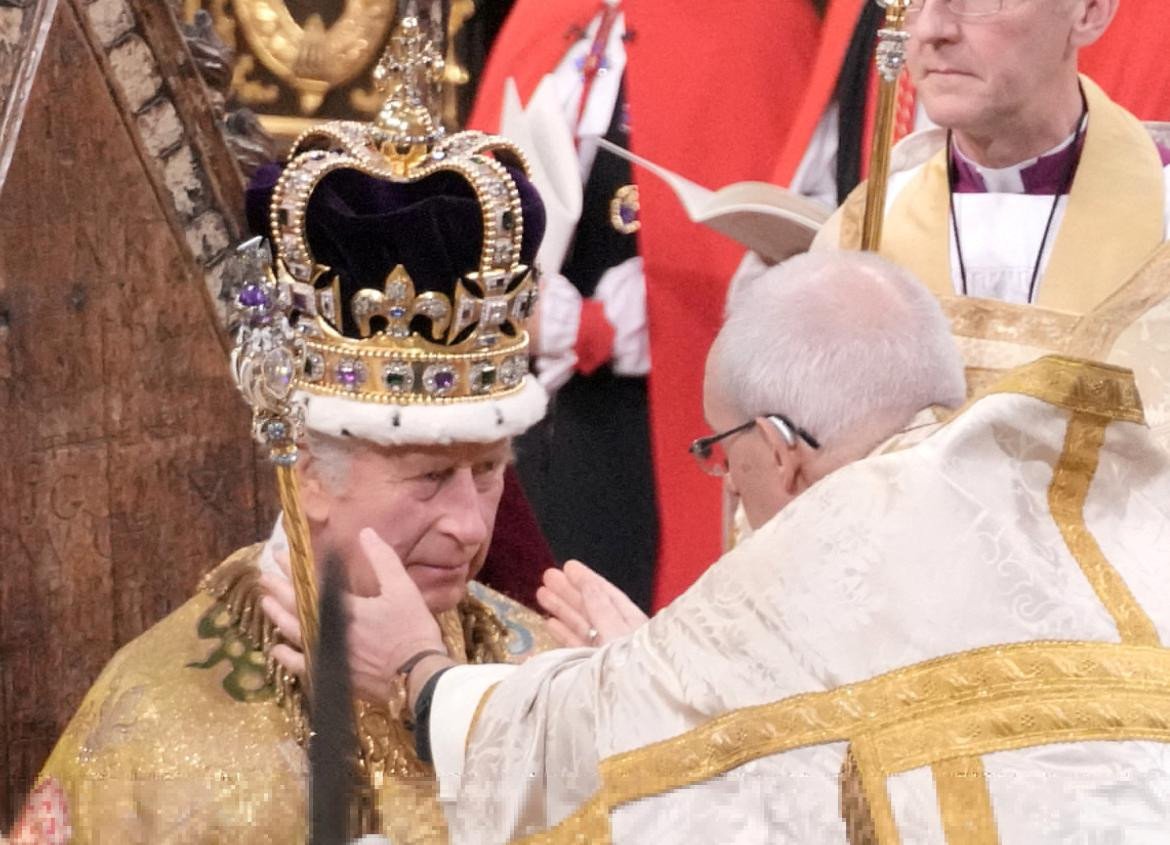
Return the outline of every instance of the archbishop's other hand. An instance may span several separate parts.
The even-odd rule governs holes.
[[[549,615],[548,630],[561,645],[566,647],[599,646],[626,636],[648,620],[647,615],[619,589],[606,579],[579,561],[570,560],[560,569],[551,568],[546,570],[543,577],[543,586],[538,589],[536,596],[538,602]]]

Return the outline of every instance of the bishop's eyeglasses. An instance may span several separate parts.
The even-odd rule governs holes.
[[[722,432],[695,439],[687,450],[695,459],[700,469],[707,474],[717,477],[727,476],[729,468],[728,459],[722,444],[726,439],[748,430],[755,425],[757,417],[742,424]],[[793,423],[789,418],[782,414],[774,413],[761,416],[772,419],[783,434],[783,427],[788,428],[791,442],[794,446],[797,436],[813,449],[819,449],[820,445],[817,439],[807,431]]]
[[[1003,10],[1012,0],[932,0],[936,2],[942,2],[949,12],[959,17],[982,17],[994,15]],[[921,12],[928,0],[909,0],[905,7],[908,14],[916,14]]]

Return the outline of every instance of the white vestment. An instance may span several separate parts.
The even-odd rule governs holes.
[[[436,688],[430,727],[440,791],[454,842],[499,843],[557,826],[547,841],[638,843],[824,843],[849,841],[839,804],[877,829],[875,838],[853,830],[852,841],[943,843],[960,825],[990,825],[1001,843],[1164,843],[1170,827],[1170,577],[1170,458],[1152,443],[1129,372],[1068,359],[1046,358],[1008,374],[995,389],[917,445],[853,463],[820,481],[712,567],[690,590],[629,637],[597,650],[563,650],[537,656],[520,668],[460,667],[445,674]]]

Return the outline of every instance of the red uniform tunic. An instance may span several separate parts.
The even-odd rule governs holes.
[[[622,4],[627,32],[626,87],[632,150],[713,189],[737,181],[770,179],[803,93],[816,44],[819,22],[810,0],[736,0],[703,6],[681,0],[627,0]],[[744,250],[732,241],[689,222],[670,189],[657,178],[634,169],[641,207],[640,253],[645,261],[652,365],[649,381],[651,435],[658,494],[660,543],[654,604],[659,607],[683,591],[720,554],[719,483],[702,476],[687,453],[688,442],[707,430],[702,414],[701,388],[704,356],[721,322],[726,285]],[[584,28],[600,9],[598,0],[518,0],[500,34],[486,67],[470,126],[492,131],[498,126],[504,81],[512,76],[525,103],[542,76],[555,68],[576,35],[565,36],[574,27]]]

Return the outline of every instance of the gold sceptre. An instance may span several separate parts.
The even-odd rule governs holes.
[[[307,700],[312,702],[312,661],[316,651],[319,635],[318,594],[316,572],[307,521],[302,510],[295,464],[297,457],[297,448],[294,442],[274,448],[271,455],[275,468],[278,493],[282,509],[282,522],[288,539],[291,575],[296,600],[298,620],[300,625],[305,666],[304,686]]]
[[[889,176],[898,80],[905,64],[905,46],[909,36],[904,27],[910,0],[874,0],[887,11],[884,26],[879,30],[875,58],[879,79],[879,86],[863,224],[861,249],[876,252],[880,249]]]
[[[311,662],[318,640],[318,602],[316,574],[308,525],[303,513],[295,465],[298,458],[297,441],[303,431],[303,409],[291,401],[294,374],[304,368],[305,350],[302,335],[290,320],[295,298],[299,310],[305,311],[313,298],[297,291],[300,286],[278,264],[274,273],[270,248],[261,238],[254,238],[238,247],[237,276],[231,281],[232,329],[235,341],[232,351],[232,371],[236,384],[253,409],[253,438],[267,448],[275,471],[284,529],[288,540],[292,582],[295,593],[306,671],[303,681],[307,701],[311,701]]]

